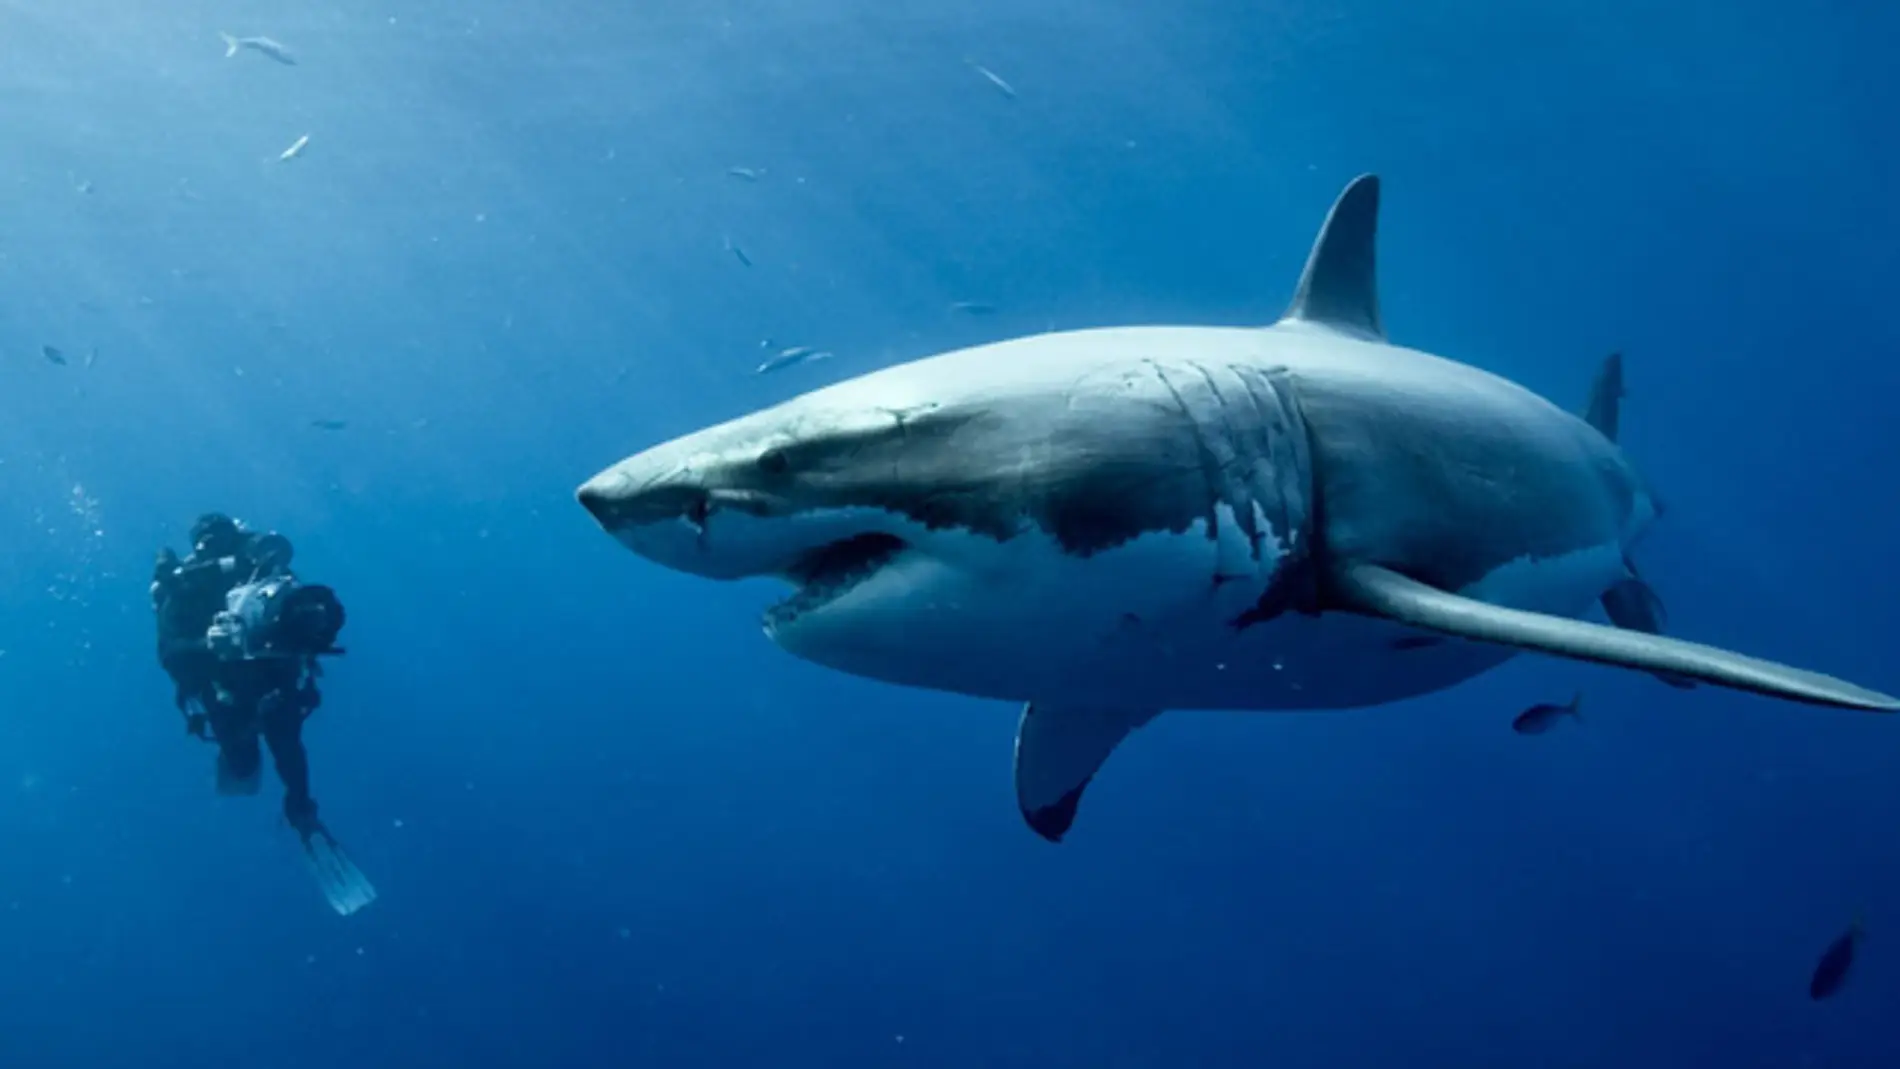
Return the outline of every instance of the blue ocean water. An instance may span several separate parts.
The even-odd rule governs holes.
[[[1014,708],[831,675],[775,650],[755,626],[774,590],[667,574],[614,546],[571,498],[582,478],[650,443],[894,361],[1055,326],[1266,323],[1279,315],[1331,197],[1361,171],[1386,181],[1380,264],[1386,324],[1396,340],[1472,362],[1578,406],[1604,353],[1627,353],[1624,443],[1671,506],[1642,555],[1680,633],[1895,689],[1894,283],[1900,267],[1894,11],[1854,3],[1163,3],[377,2],[15,0],[0,15],[0,591],[0,1065],[42,1067],[261,1066],[1879,1066],[1900,1063],[1891,1010],[1900,996],[1900,738],[1891,719],[1792,706],[1527,656],[1448,694],[1350,714],[1163,716],[1113,757],[1069,840],[1053,847],[1022,828],[1009,781]],[[310,885],[274,797],[215,798],[209,749],[184,736],[152,653],[151,556],[210,508],[292,536],[303,574],[340,590],[351,617],[308,738],[323,814],[382,892],[362,914],[335,917]],[[1814,957],[1859,912],[1869,939],[1844,993],[1819,1005],[1805,996]],[[1587,725],[1530,742],[1508,730],[1517,710],[1585,689]],[[833,360],[754,377],[763,338],[833,350]],[[218,33],[270,35],[299,60],[225,54]]]

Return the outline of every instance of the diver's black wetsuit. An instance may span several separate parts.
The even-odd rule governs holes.
[[[308,757],[300,736],[304,720],[320,703],[320,695],[312,677],[315,671],[313,658],[230,662],[220,667],[213,691],[201,699],[206,710],[209,726],[233,775],[247,779],[256,774],[261,758],[259,736],[268,745],[278,774],[285,790],[284,811],[292,826],[305,833],[315,826],[317,806],[310,794]]]
[[[217,742],[224,771],[237,781],[256,777],[261,761],[259,737],[269,746],[285,791],[284,812],[291,825],[305,838],[322,828],[310,790],[307,755],[301,739],[302,722],[322,701],[314,680],[320,671],[314,656],[278,656],[255,659],[221,659],[210,647],[206,636],[229,591],[261,574],[287,574],[288,542],[281,542],[282,559],[258,559],[258,539],[227,518],[211,513],[193,528],[193,553],[181,563],[169,550],[161,552],[152,587],[160,663],[175,683],[175,699],[191,733]]]

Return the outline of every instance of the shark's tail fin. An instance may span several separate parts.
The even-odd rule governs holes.
[[[236,37],[227,33],[221,32],[219,35],[226,46],[225,57],[230,58],[236,56],[240,47],[240,42]]]
[[[1605,360],[1594,382],[1587,409],[1584,414],[1584,419],[1613,443],[1618,439],[1620,420],[1620,401],[1625,395],[1622,359],[1621,352],[1612,352]]]

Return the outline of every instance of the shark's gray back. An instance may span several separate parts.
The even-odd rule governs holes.
[[[1541,560],[1635,540],[1655,513],[1643,482],[1615,444],[1584,420],[1508,380],[1469,365],[1309,324],[1287,323],[1268,328],[1126,327],[1039,335],[948,353],[853,380],[814,396],[874,391],[910,410],[906,455],[933,459],[906,465],[903,490],[939,511],[971,511],[955,522],[997,530],[1051,505],[1086,522],[1072,524],[1077,549],[1086,552],[1148,530],[1181,530],[1227,494],[1207,476],[1238,464],[1285,465],[1284,450],[1254,446],[1278,435],[1285,405],[1293,405],[1309,441],[1312,489],[1315,527],[1330,555],[1385,565],[1446,590],[1461,590],[1515,559]],[[954,488],[983,484],[982,475],[1033,453],[1014,500],[989,484],[982,499],[958,495]],[[1154,416],[1137,420],[1092,410],[1132,388],[1152,396]],[[1139,439],[1106,469],[1097,434]],[[952,429],[940,451],[919,453],[932,425]],[[1286,481],[1288,471],[1239,473],[1240,483]],[[1227,456],[1211,470],[1203,455],[1216,448]],[[939,406],[932,400],[953,394],[961,400]],[[1238,498],[1230,501],[1244,516],[1252,509]]]

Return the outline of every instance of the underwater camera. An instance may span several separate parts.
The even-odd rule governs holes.
[[[266,658],[335,655],[345,652],[334,644],[345,622],[345,610],[331,587],[301,584],[290,576],[277,576],[240,585],[227,593],[227,607],[215,617],[206,635],[208,647],[222,660],[249,660]]]

